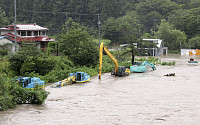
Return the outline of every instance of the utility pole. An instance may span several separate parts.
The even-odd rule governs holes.
[[[98,23],[98,28],[99,40],[99,48],[100,46],[100,27],[101,23],[100,18],[100,14],[98,12],[98,21],[97,25]]]
[[[16,39],[16,0],[14,0],[15,12],[15,19],[14,23],[15,25],[15,53],[17,49],[16,44],[17,40]]]

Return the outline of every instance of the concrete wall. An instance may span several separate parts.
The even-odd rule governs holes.
[[[8,44],[12,44],[11,48],[10,48],[12,53],[16,52],[15,51],[15,46],[13,42],[5,38],[1,38],[3,39],[0,39],[0,45]],[[17,50],[19,48],[19,44],[17,42]]]
[[[7,43],[13,44],[11,43],[13,42],[5,38],[1,38],[3,39],[0,39],[0,45],[3,45]]]
[[[200,55],[199,51],[200,53],[200,50],[196,49],[181,49],[181,55]]]

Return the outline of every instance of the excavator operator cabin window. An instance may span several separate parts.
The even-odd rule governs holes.
[[[27,87],[28,85],[28,79],[26,79],[24,83],[24,87]]]
[[[77,73],[77,81],[81,81],[81,74],[79,73]]]
[[[31,78],[29,78],[28,81],[28,83],[31,83]]]

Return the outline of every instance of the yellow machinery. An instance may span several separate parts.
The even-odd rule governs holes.
[[[75,76],[71,76],[61,81],[57,82],[53,84],[52,85],[53,88],[61,87],[67,85],[72,84],[75,80]]]
[[[78,72],[74,73],[70,73],[69,75],[70,76],[65,79],[61,81],[59,81],[55,83],[52,84],[52,87],[55,88],[60,87],[71,84],[75,82],[77,83],[81,83],[90,81],[90,75],[86,73],[82,72]]]
[[[130,73],[130,69],[129,69],[124,66],[120,66],[119,68],[117,60],[110,52],[106,46],[104,46],[104,43],[101,43],[100,48],[99,63],[99,79],[101,79],[102,65],[103,52],[105,52],[110,58],[114,63],[115,65],[114,69],[111,73],[111,75],[122,76],[129,75]]]

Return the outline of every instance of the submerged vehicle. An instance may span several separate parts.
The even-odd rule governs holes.
[[[131,74],[130,73],[130,69],[129,69],[124,66],[118,66],[118,64],[117,60],[110,52],[106,46],[104,46],[104,43],[101,43],[100,48],[99,63],[99,79],[101,79],[102,65],[103,52],[105,52],[110,58],[114,63],[115,65],[114,69],[111,73],[111,75],[119,76],[123,76]]]
[[[70,76],[74,76],[75,78],[76,79],[72,82],[81,83],[85,82],[90,81],[90,75],[86,73],[82,72],[78,72],[74,73],[70,73]]]
[[[74,83],[72,82],[75,81],[75,77],[73,76],[71,76],[61,81],[59,81],[55,83],[52,84],[52,86],[53,88],[60,87]]]
[[[193,58],[190,58],[190,62],[189,60],[188,63],[198,63],[196,60],[195,62]]]
[[[15,79],[17,84],[20,84],[18,85],[24,88],[33,88],[37,85],[41,87],[42,88],[46,87],[45,86],[45,82],[39,78],[35,77],[31,78],[32,77],[17,77],[19,78]]]
[[[153,63],[147,62],[149,61],[145,61],[141,63],[136,63],[136,65],[130,66],[130,71],[133,72],[146,72],[147,70],[147,66],[151,67],[153,70],[156,70],[156,68]]]
[[[60,87],[74,83],[81,83],[85,82],[90,81],[90,75],[86,74],[88,73],[81,72],[77,72],[75,73],[71,73],[68,75],[70,76],[65,79],[61,81],[59,81],[53,84],[52,85],[53,88]]]

